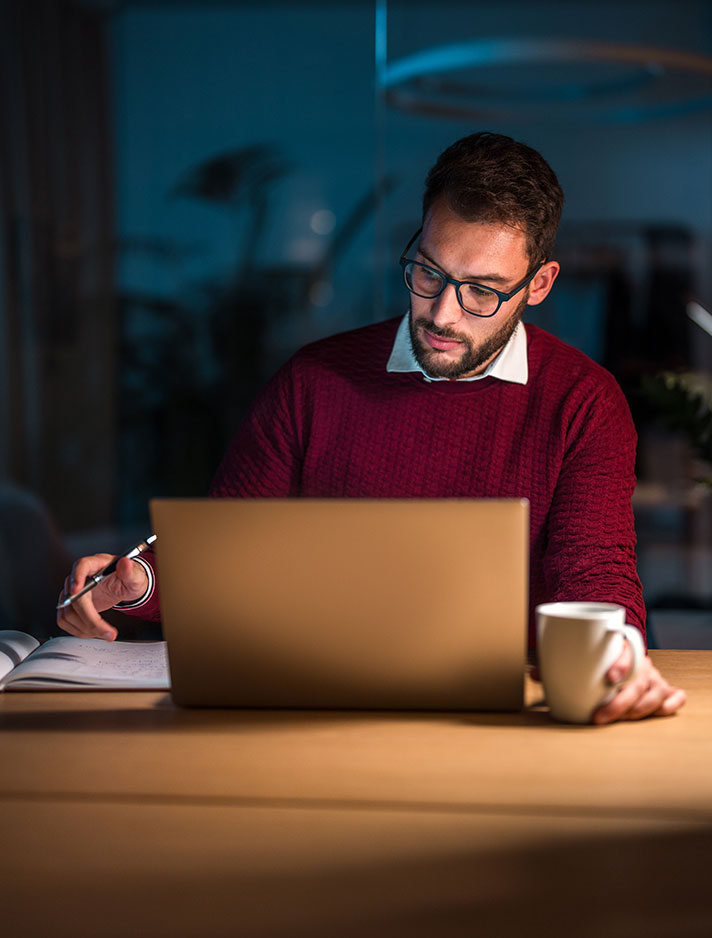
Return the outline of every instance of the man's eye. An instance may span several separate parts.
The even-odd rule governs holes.
[[[437,274],[437,272],[422,266],[414,266],[413,271],[413,279],[420,289],[439,289],[443,279]]]
[[[476,284],[468,283],[466,286],[466,291],[472,298],[483,299],[491,298],[496,295],[492,291],[480,286]]]

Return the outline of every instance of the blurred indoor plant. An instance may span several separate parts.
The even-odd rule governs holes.
[[[701,474],[694,480],[712,488],[712,376],[705,372],[687,371],[666,371],[653,376],[642,376],[642,391],[653,408],[657,417],[670,429],[682,433],[687,439],[693,451],[701,462]]]

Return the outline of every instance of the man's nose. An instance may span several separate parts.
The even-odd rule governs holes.
[[[442,327],[456,324],[462,319],[464,312],[458,300],[456,287],[452,284],[448,283],[443,291],[437,297],[433,299],[431,307],[431,316],[433,324]]]

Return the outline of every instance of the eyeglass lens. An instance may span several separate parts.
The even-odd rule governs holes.
[[[406,283],[409,289],[417,295],[427,298],[433,298],[440,294],[448,281],[435,270],[415,262],[411,262],[406,265],[404,270]],[[469,312],[483,315],[491,315],[496,309],[500,300],[497,294],[485,288],[475,284],[463,283],[458,287],[458,294],[461,305]]]

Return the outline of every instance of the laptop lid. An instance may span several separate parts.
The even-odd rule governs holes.
[[[168,647],[173,699],[182,706],[450,710],[518,710],[522,707],[526,644],[528,573],[528,504],[527,500],[201,499],[158,499],[151,502],[152,527],[157,536],[157,557],[164,631]]]

